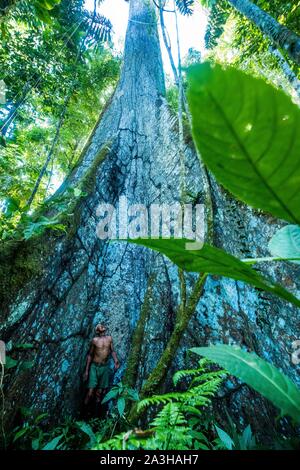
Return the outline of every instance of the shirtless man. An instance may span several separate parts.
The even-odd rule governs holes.
[[[106,327],[102,324],[98,324],[95,329],[97,334],[97,336],[93,338],[87,358],[86,367],[83,380],[88,381],[88,391],[84,402],[87,406],[93,395],[96,389],[96,402],[99,404],[109,385],[110,373],[110,369],[108,364],[108,360],[111,354],[114,360],[115,370],[117,370],[120,366],[116,353],[114,350],[113,341],[111,336],[105,335]]]

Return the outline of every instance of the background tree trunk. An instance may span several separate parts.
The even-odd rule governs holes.
[[[149,312],[144,312],[144,339],[132,376],[138,389],[158,363],[171,337],[180,300],[178,270],[165,258],[144,248],[120,242],[108,243],[96,237],[97,218],[96,210],[100,202],[116,204],[121,195],[126,195],[130,204],[173,203],[180,200],[180,169],[179,142],[176,123],[170,115],[165,98],[165,87],[154,5],[151,0],[131,0],[123,68],[120,80],[111,101],[91,136],[80,161],[58,192],[59,197],[69,187],[81,187],[88,194],[74,209],[74,218],[68,234],[58,236],[50,232],[43,236],[3,253],[0,263],[1,272],[9,278],[9,288],[2,290],[2,316],[0,336],[13,347],[19,343],[32,343],[34,348],[25,353],[34,357],[34,367],[25,371],[10,369],[5,378],[6,411],[4,416],[7,429],[14,425],[19,405],[31,407],[34,413],[47,412],[54,423],[66,415],[77,415],[84,390],[81,378],[88,348],[95,324],[101,321],[107,323],[122,365],[115,377],[117,382],[125,371],[132,338],[150,281],[151,291],[146,302]],[[295,380],[299,379],[296,368],[291,365],[288,351],[293,340],[299,338],[299,326],[295,325],[296,309],[278,299],[232,280],[209,277],[205,284],[203,295],[189,324],[162,388],[168,387],[173,370],[190,364],[184,353],[187,348],[212,342],[235,342],[252,350],[274,363]],[[280,225],[276,220],[264,217],[232,199],[212,179],[212,194],[215,217],[215,243],[240,258],[265,256],[267,242]],[[227,402],[232,415],[251,423],[254,430],[271,426],[276,412],[262,403],[255,393],[247,389],[233,393],[229,387]],[[194,193],[196,202],[204,202],[203,183],[199,162],[193,147],[185,143],[186,183],[189,193]],[[282,268],[275,264],[265,270],[274,278],[285,278],[287,284],[296,291],[298,279],[290,267]],[[187,298],[192,291],[196,277],[190,274],[186,276]]]
[[[227,0],[231,5],[242,14],[248,18],[252,22],[276,45],[284,50],[296,64],[300,65],[300,39],[298,35],[294,33],[284,26],[279,23],[270,15],[248,0]]]

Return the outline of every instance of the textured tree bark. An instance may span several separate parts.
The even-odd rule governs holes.
[[[56,235],[50,232],[39,238],[19,245],[10,252],[2,251],[0,258],[0,291],[2,299],[0,336],[12,348],[21,343],[32,343],[33,350],[7,352],[17,359],[32,356],[34,367],[25,371],[9,369],[5,377],[5,418],[6,430],[14,426],[19,406],[31,407],[32,413],[49,412],[50,421],[57,422],[67,415],[77,416],[84,387],[81,378],[88,348],[95,323],[106,322],[122,365],[115,377],[116,382],[121,378],[126,367],[131,342],[142,308],[150,279],[155,279],[151,288],[151,299],[146,302],[149,312],[144,311],[143,342],[138,348],[139,360],[133,367],[134,380],[139,389],[163,356],[167,344],[173,346],[172,334],[180,301],[180,284],[177,268],[165,258],[147,249],[122,242],[109,243],[96,237],[98,203],[116,204],[121,196],[126,196],[129,204],[173,203],[180,200],[180,167],[179,140],[174,119],[170,115],[165,98],[165,88],[154,4],[149,0],[131,0],[123,67],[120,80],[112,99],[92,134],[80,161],[57,193],[58,198],[69,188],[81,187],[88,195],[74,207],[72,224],[67,235]],[[189,366],[185,354],[188,348],[213,342],[235,342],[254,351],[280,367],[297,382],[299,378],[288,353],[292,341],[300,337],[299,325],[295,324],[296,308],[236,281],[208,277],[202,296],[187,326],[187,331],[172,352],[174,359],[161,387],[168,388],[173,370]],[[215,218],[214,242],[240,258],[264,256],[268,240],[280,225],[278,221],[258,214],[230,198],[212,179],[212,195]],[[251,391],[235,392],[229,387],[232,398],[229,411],[242,424],[250,422],[254,430],[272,427],[276,412],[267,408]],[[194,148],[185,145],[186,186],[199,202],[206,202],[201,169]],[[282,278],[295,294],[299,288],[299,281],[292,268],[274,265],[263,270],[278,281]],[[190,297],[197,278],[190,274],[186,276],[186,299]],[[3,272],[9,280],[9,286],[3,280]]]
[[[120,80],[111,102],[94,131],[80,162],[57,193],[58,198],[68,189],[83,185],[89,194],[76,210],[77,219],[70,235],[55,237],[52,233],[27,246],[28,256],[36,250],[37,274],[33,279],[16,289],[17,298],[3,299],[3,306],[9,303],[0,336],[14,343],[29,342],[34,345],[34,368],[24,374],[12,371],[6,378],[6,423],[10,422],[19,405],[24,404],[49,411],[53,418],[65,413],[76,413],[79,404],[81,387],[81,369],[95,322],[106,321],[111,330],[123,365],[119,374],[124,372],[132,333],[138,319],[150,276],[156,274],[155,298],[150,307],[150,320],[163,323],[162,336],[151,344],[148,330],[147,350],[142,352],[153,359],[139,371],[139,382],[149,373],[164,348],[174,319],[176,299],[173,295],[170,277],[177,278],[176,269],[162,257],[141,248],[119,243],[107,243],[97,238],[96,232],[97,222],[96,209],[100,202],[116,204],[121,196],[126,196],[129,204],[173,203],[180,200],[180,173],[178,136],[173,132],[174,120],[170,116],[165,98],[165,84],[157,28],[155,8],[150,0],[131,0],[123,69]],[[202,185],[197,157],[191,148],[185,148],[189,167],[193,169],[189,183],[190,190],[195,192]],[[11,263],[24,260],[24,253],[19,255],[14,251],[10,259]],[[150,337],[158,333],[151,327]]]
[[[280,24],[270,15],[248,0],[228,0],[229,3],[237,10],[245,16],[259,28],[263,34],[265,34],[272,42],[285,51],[296,64],[300,65],[300,37],[284,26]]]

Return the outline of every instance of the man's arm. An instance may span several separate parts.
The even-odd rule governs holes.
[[[116,352],[115,353],[112,337],[111,339],[111,354],[113,358],[115,366],[115,370],[119,369],[120,365],[119,361],[118,360]]]
[[[93,359],[94,351],[95,346],[94,345],[92,341],[90,347],[87,357],[86,366],[84,374],[84,380],[87,381],[88,379],[89,371],[91,363]]]

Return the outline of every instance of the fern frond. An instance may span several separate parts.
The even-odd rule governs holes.
[[[124,433],[114,436],[113,438],[103,443],[99,443],[92,449],[95,450],[123,450],[123,441],[126,434],[125,431]]]
[[[200,369],[182,370],[178,371],[174,374],[173,378],[173,382],[176,387],[178,383],[179,382],[186,378],[191,378],[189,377],[198,376],[200,372],[201,374],[202,369],[198,368]]]
[[[190,386],[187,391],[173,392],[161,395],[156,395],[146,398],[139,402],[138,407],[138,412],[150,406],[166,405],[168,403],[181,403],[184,407],[185,411],[190,406],[195,408],[207,406],[210,402],[211,397],[216,393],[226,374],[225,370],[209,371],[206,368],[212,363],[204,358],[199,361],[199,368],[179,371],[174,374],[173,381],[175,385],[181,380],[185,378],[192,378]]]
[[[158,405],[170,403],[174,401],[177,402],[181,402],[185,400],[187,392],[173,392],[167,394],[161,395],[157,395],[147,398],[144,399],[138,403],[138,411],[141,411],[146,408],[152,405]]]
[[[157,429],[165,429],[171,426],[177,426],[186,424],[187,422],[177,403],[167,403],[162,409],[156,416],[151,424],[153,426]]]
[[[199,376],[201,373],[206,371],[209,364],[212,364],[212,362],[205,358],[203,358],[199,360],[199,367],[196,369],[180,370],[175,373],[173,377],[173,382],[175,386],[179,383],[178,382],[185,378],[191,378],[189,377]]]
[[[192,385],[193,387],[198,384],[205,383],[209,383],[214,384],[215,382],[217,387],[218,387],[222,381],[223,381],[227,374],[227,372],[223,370],[221,371],[210,372],[197,377],[194,377],[191,383],[191,387]]]

